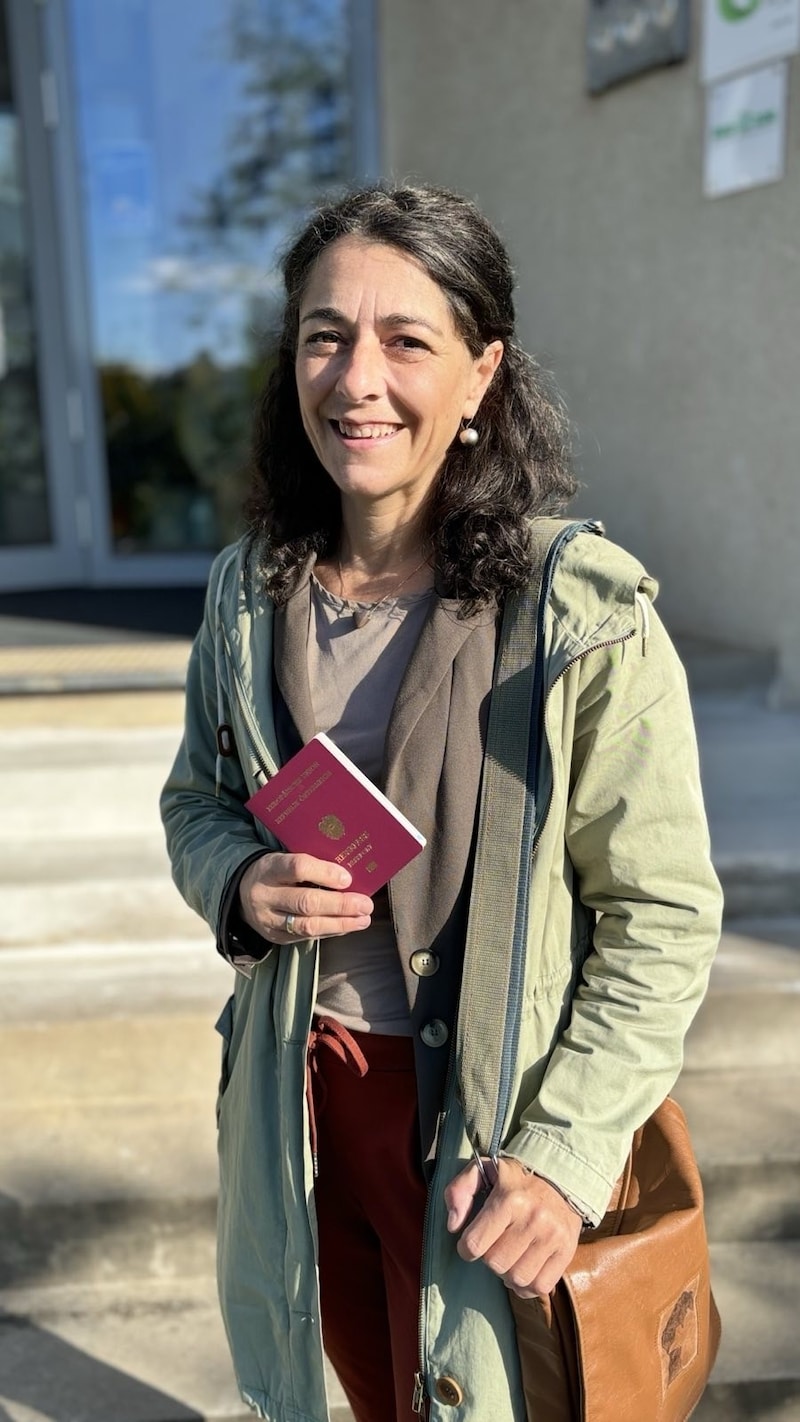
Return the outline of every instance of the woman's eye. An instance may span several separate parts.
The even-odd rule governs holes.
[[[398,337],[394,343],[395,347],[401,351],[406,352],[420,353],[426,351],[428,348],[425,342],[412,336],[406,335]]]
[[[307,339],[307,345],[320,347],[328,345],[333,346],[338,345],[342,339],[341,335],[335,331],[319,331],[311,334]]]

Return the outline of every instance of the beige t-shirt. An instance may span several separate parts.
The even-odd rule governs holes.
[[[400,597],[376,609],[362,628],[355,628],[352,611],[357,605],[335,596],[313,578],[308,641],[308,671],[317,731],[325,731],[371,781],[383,789],[383,756],[386,731],[396,695],[434,595],[432,591]],[[389,910],[388,891],[384,888],[374,896],[374,913],[370,928],[349,935],[322,940],[319,983],[315,1011],[335,1018],[350,1030],[396,1035],[411,1035],[408,1001]]]

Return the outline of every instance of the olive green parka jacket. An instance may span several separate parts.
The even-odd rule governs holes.
[[[703,996],[720,929],[721,895],[710,861],[693,728],[683,669],[651,604],[657,588],[637,561],[606,540],[581,532],[565,547],[555,571],[544,622],[545,708],[536,800],[544,809],[532,847],[526,950],[508,1107],[498,1129],[501,1147],[562,1189],[595,1224],[602,1217],[635,1131],[669,1092],[681,1068],[683,1038]],[[318,970],[318,942],[270,949],[249,975],[236,974],[234,993],[218,1024],[224,1039],[219,1121],[220,1182],[218,1263],[221,1304],[240,1390],[259,1417],[275,1422],[328,1422],[318,1292],[312,1167],[305,1102],[305,1056]],[[246,543],[222,552],[212,569],[204,621],[189,662],[185,736],[163,794],[162,809],[175,880],[185,899],[223,936],[231,883],[254,854],[276,845],[242,804],[279,765],[272,701],[273,610],[250,570]],[[447,1230],[443,1188],[473,1156],[456,1088],[458,1072],[450,1074],[430,1189],[420,1301],[420,1387],[428,1397],[431,1422],[526,1422],[506,1286],[481,1263],[462,1262]],[[237,754],[218,755],[217,726],[231,726]],[[473,908],[483,889],[477,872],[472,887]],[[464,961],[464,987],[469,988],[470,954]],[[480,1070],[469,1087],[480,1090]]]

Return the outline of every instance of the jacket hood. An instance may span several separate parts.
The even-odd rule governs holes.
[[[588,534],[580,534],[565,546],[556,568],[549,603],[549,652],[551,679],[557,678],[571,661],[596,647],[633,637],[640,622],[645,643],[649,632],[649,608],[657,596],[658,584],[637,559],[609,540]]]

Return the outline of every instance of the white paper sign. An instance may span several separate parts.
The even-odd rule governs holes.
[[[800,47],[800,0],[703,0],[703,47],[701,71],[702,82],[708,84],[747,69],[756,67],[797,52]]]
[[[710,88],[707,93],[704,190],[707,197],[717,197],[776,181],[783,177],[785,163],[788,66],[783,62],[733,78]]]

